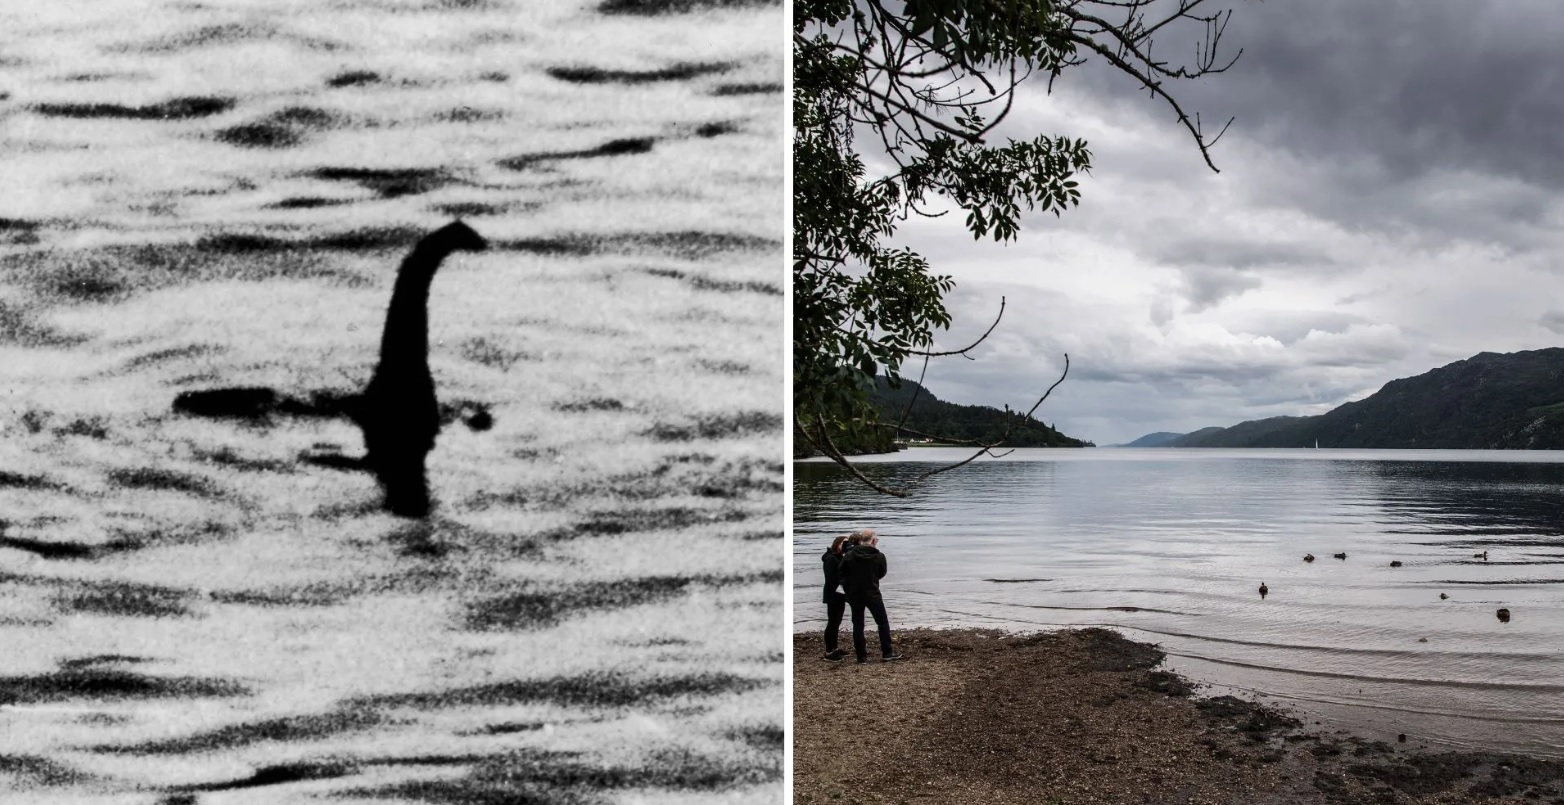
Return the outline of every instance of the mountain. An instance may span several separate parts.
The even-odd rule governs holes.
[[[1290,444],[1292,429],[1301,427],[1303,423],[1314,417],[1296,417],[1280,416],[1265,419],[1248,421],[1226,428],[1206,428],[1193,432],[1165,445],[1179,447],[1281,446],[1312,446],[1312,436],[1308,444]],[[1287,444],[1270,444],[1269,442],[1279,438]]]
[[[1208,428],[1183,436],[1168,445],[1179,447],[1313,447],[1317,440],[1320,447],[1490,449],[1564,449],[1564,349],[1552,348],[1503,354],[1485,352],[1414,377],[1395,380],[1364,400],[1347,403],[1319,416],[1279,417],[1244,422],[1228,428]]]
[[[885,377],[877,377],[872,399],[881,412],[882,422],[899,423],[909,400],[914,400],[911,411],[903,425],[907,430],[952,439],[992,442],[998,440],[1008,426],[1012,429],[1003,447],[1089,447],[1092,443],[1066,436],[1035,418],[1023,418],[1022,413],[982,406],[958,405],[940,400],[925,388],[912,380],[902,379],[900,388],[892,389]],[[918,438],[914,433],[900,432],[899,437]]]
[[[882,422],[898,423],[916,392],[916,399],[903,425],[909,431],[952,439],[992,442],[998,440],[1008,425],[1013,427],[1003,447],[1092,447],[1093,443],[1066,436],[1035,418],[1023,419],[1020,413],[983,406],[965,406],[942,401],[916,382],[903,379],[899,388],[893,389],[886,378],[878,377],[869,398],[880,412]],[[891,430],[887,428],[877,435],[851,440],[833,433],[833,442],[847,455],[891,452],[895,450]],[[795,429],[794,458],[817,456],[806,440]],[[896,432],[898,438],[921,438],[916,433]]]
[[[1155,432],[1141,437],[1131,442],[1115,446],[1122,447],[1156,447],[1163,446],[1185,435],[1171,432]]]

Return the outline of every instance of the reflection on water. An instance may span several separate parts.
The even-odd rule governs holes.
[[[1404,732],[1436,742],[1564,754],[1564,535],[1564,456],[1551,453],[1466,451],[1100,450],[1026,450],[932,478],[905,500],[874,494],[828,463],[795,464],[795,629],[822,627],[816,592],[819,553],[834,534],[866,525],[879,529],[892,567],[884,585],[898,626],[1000,626],[1017,630],[1091,624],[1115,625],[1167,648],[1170,666],[1203,680],[1274,696],[1368,729]],[[869,460],[864,472],[894,483],[951,454],[927,448]],[[1507,625],[1494,615],[1501,606],[1515,614]]]

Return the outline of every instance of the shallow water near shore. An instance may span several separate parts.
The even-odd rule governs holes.
[[[1564,479],[1564,454],[1509,451],[1185,450],[1023,450],[932,478],[906,500],[875,494],[829,463],[795,463],[795,630],[820,629],[819,555],[833,535],[864,526],[878,529],[891,566],[884,588],[894,626],[978,626],[1030,631],[1068,625],[1109,625],[1166,649],[1169,667],[1200,681],[1267,697],[1343,727],[1442,745],[1564,756]],[[957,453],[916,448],[895,455],[862,457],[864,472],[884,480],[906,479]],[[1513,620],[1501,624],[1495,612],[1509,608]]]
[[[781,362],[783,23],[781,6],[745,2],[672,4],[673,14],[610,13],[615,3],[385,2],[59,3],[0,11],[0,571],[0,802],[150,802],[775,801],[782,778]],[[370,377],[397,265],[416,239],[458,217],[489,240],[489,251],[452,255],[434,280],[429,303],[430,362],[441,400],[486,406],[493,426],[447,424],[427,462],[436,511],[421,522],[386,515],[373,477],[306,463],[303,455],[358,455],[362,436],[348,420],[278,416],[252,421],[185,417],[170,408],[181,391],[263,385],[292,396],[356,392]]]

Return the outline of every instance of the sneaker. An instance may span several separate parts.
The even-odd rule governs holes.
[[[898,653],[893,653],[893,654],[882,656],[882,662],[889,662],[903,660],[904,656]]]
[[[858,665],[859,664],[866,664],[868,661],[866,657],[858,657],[856,661]]]
[[[837,649],[827,653],[825,656],[828,660],[837,661],[844,659],[848,654],[848,652],[842,649]]]

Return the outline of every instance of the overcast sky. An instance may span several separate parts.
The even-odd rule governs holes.
[[[902,238],[958,283],[949,303],[957,324],[939,342],[949,348],[982,332],[1006,296],[1005,321],[971,361],[947,358],[932,364],[925,384],[939,397],[959,403],[1027,408],[1057,375],[1065,352],[1073,362],[1069,378],[1037,414],[1066,433],[1107,446],[1160,430],[1181,432],[1269,416],[1314,414],[1371,394],[1385,383],[1477,354],[1564,346],[1564,13],[1554,0],[1318,0],[1262,3],[1240,0],[1222,45],[1244,53],[1229,72],[1176,88],[1179,98],[1209,122],[1237,118],[1213,152],[1220,173],[1211,172],[1167,105],[1148,99],[1129,78],[1086,67],[1068,72],[1048,95],[1041,84],[1026,89],[1001,134],[1020,139],[1045,134],[1087,138],[1095,166],[1076,211],[1027,216],[1019,241],[1003,246],[970,238],[957,216],[905,224]]]

